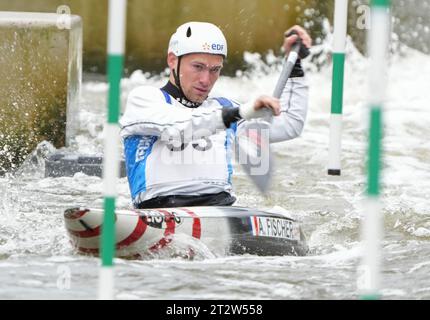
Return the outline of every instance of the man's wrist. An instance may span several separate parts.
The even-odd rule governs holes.
[[[231,124],[238,121],[242,119],[242,117],[239,111],[239,107],[233,107],[231,108],[223,108],[222,111],[222,119],[224,124],[226,128],[230,128]]]
[[[301,64],[301,59],[297,59],[297,60],[293,68],[289,77],[292,78],[299,77],[303,77],[304,75],[304,71]]]

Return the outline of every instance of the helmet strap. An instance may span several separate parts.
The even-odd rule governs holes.
[[[175,94],[174,96],[180,103],[186,106],[191,108],[195,108],[201,105],[201,103],[193,102],[188,99],[185,95],[182,89],[180,82],[180,65],[182,57],[183,56],[179,56],[178,59],[177,67],[177,71],[174,69],[172,70],[175,83],[175,84],[179,90],[179,97],[175,97]]]
[[[183,56],[179,56],[178,58],[177,69],[177,73],[175,69],[173,69],[173,74],[175,82],[175,84],[179,89],[181,96],[181,97],[185,97],[185,96],[181,87],[180,80],[180,76],[179,78],[180,72],[180,65],[182,57]]]

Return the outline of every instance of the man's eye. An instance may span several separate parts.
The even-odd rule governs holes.
[[[210,70],[212,73],[219,73],[221,69],[221,67],[217,67]]]
[[[200,71],[203,70],[203,66],[199,65],[195,65],[193,66],[196,70]]]

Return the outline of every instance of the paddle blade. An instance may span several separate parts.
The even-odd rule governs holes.
[[[245,172],[250,178],[259,191],[266,194],[270,186],[272,167],[272,159],[270,147],[269,134],[270,130],[269,123],[265,122],[249,122],[244,124],[245,128],[240,131],[237,137],[235,151],[236,161],[243,166],[242,167]]]

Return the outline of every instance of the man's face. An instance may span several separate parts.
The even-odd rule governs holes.
[[[202,103],[208,96],[219,76],[223,65],[223,58],[221,55],[217,55],[201,53],[192,54],[184,55],[181,60],[180,71],[180,83],[185,96],[192,102]],[[177,71],[177,64],[178,58],[170,53],[168,60],[169,66],[172,70],[172,65]],[[171,76],[171,80],[173,80],[173,76]]]

